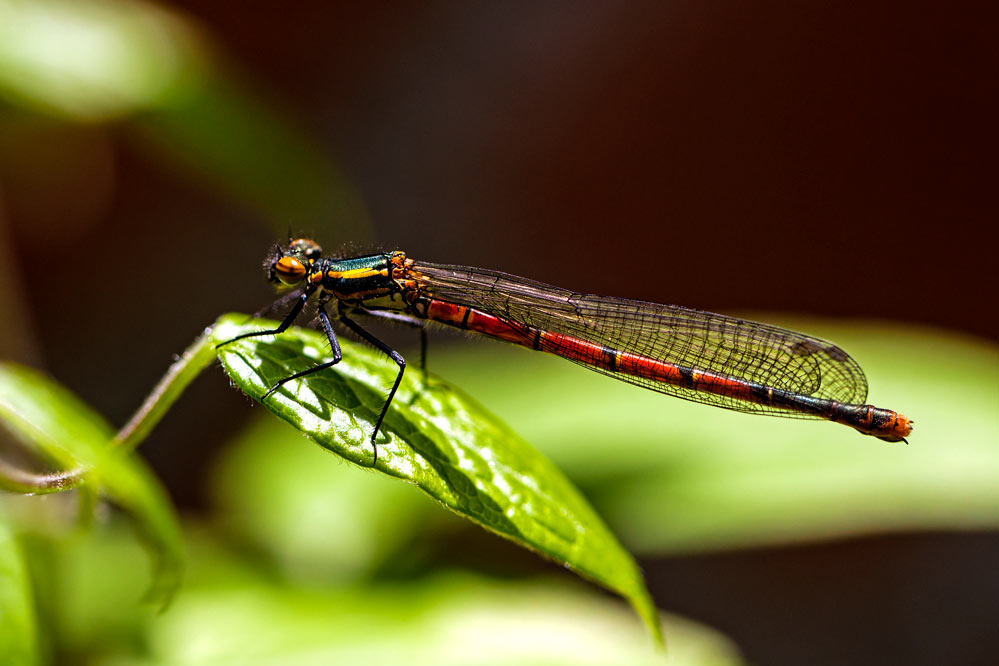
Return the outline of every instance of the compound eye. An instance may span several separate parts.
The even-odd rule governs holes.
[[[305,256],[307,260],[315,261],[321,258],[322,252],[320,245],[314,244],[305,251]]]
[[[301,254],[306,260],[315,261],[321,258],[322,251],[320,246],[314,240],[301,238],[293,240],[289,244],[289,254]]]
[[[274,274],[281,283],[289,286],[293,286],[299,283],[306,277],[307,271],[303,263],[294,257],[284,256],[279,259],[274,265]]]

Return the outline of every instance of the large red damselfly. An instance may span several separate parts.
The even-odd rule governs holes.
[[[400,369],[370,437],[377,461],[376,437],[405,371],[404,357],[353,321],[355,313],[385,318],[420,326],[429,321],[482,334],[566,358],[592,370],[661,393],[732,410],[785,417],[822,419],[849,425],[860,432],[890,442],[906,441],[913,423],[901,413],[865,404],[868,383],[858,363],[839,347],[821,339],[779,327],[678,306],[578,293],[497,271],[416,261],[399,251],[341,259],[323,257],[320,245],[309,239],[295,239],[285,247],[276,247],[265,264],[270,282],[297,290],[289,296],[295,303],[278,328],[243,334],[221,344],[249,337],[282,333],[296,320],[311,297],[318,292],[316,313],[334,354],[330,360],[280,380],[262,396],[262,400],[288,382],[336,365],[343,358],[333,327],[334,320],[388,355]]]

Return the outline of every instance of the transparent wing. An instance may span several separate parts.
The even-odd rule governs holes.
[[[863,404],[867,399],[867,381],[859,365],[842,349],[821,339],[770,325],[677,306],[577,293],[504,273],[475,268],[417,262],[415,267],[433,298],[469,306],[513,322],[574,337],[618,351],[799,394],[851,404]],[[800,418],[816,418],[799,412],[743,401],[736,397],[708,393],[597,367],[578,360],[585,367],[658,392],[734,410]]]

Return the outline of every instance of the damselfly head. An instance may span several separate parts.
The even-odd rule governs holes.
[[[268,257],[265,267],[270,281],[285,286],[295,286],[307,277],[313,264],[321,258],[322,252],[321,248],[316,242],[309,239],[300,238],[290,241],[286,249],[276,245]]]
[[[290,241],[286,252],[287,255],[303,258],[310,263],[320,259],[322,254],[322,250],[319,244],[310,239],[301,238]]]

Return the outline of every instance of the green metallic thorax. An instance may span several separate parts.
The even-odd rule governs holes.
[[[390,253],[372,255],[340,260],[330,260],[322,266],[317,276],[324,290],[331,292],[335,298],[349,304],[363,304],[365,308],[398,310],[405,308],[398,283],[393,278],[393,266]]]

